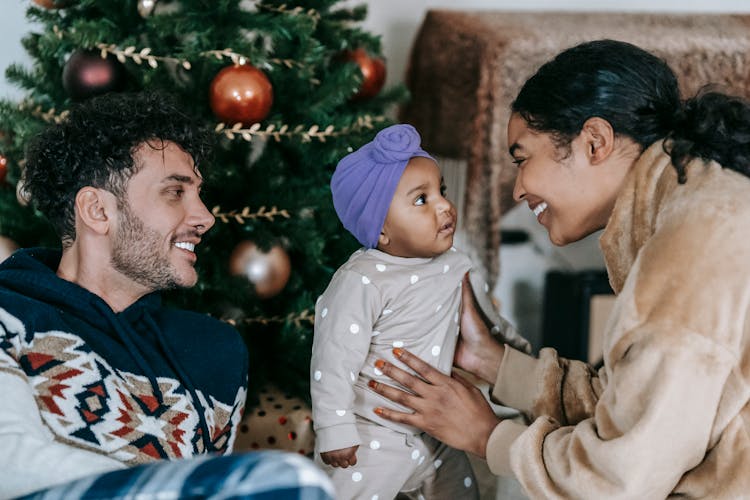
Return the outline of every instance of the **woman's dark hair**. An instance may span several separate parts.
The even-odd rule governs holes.
[[[23,185],[35,206],[48,218],[60,237],[65,248],[75,240],[75,219],[74,206],[76,194],[82,187],[89,186],[104,189],[114,194],[123,204],[128,181],[138,171],[139,165],[135,164],[133,154],[138,147],[146,143],[153,148],[165,147],[164,140],[175,143],[192,156],[196,168],[205,159],[211,148],[211,135],[178,108],[167,95],[156,92],[143,93],[114,93],[92,98],[73,107],[61,123],[50,126],[30,141],[26,151],[26,164],[23,175]]]
[[[558,147],[569,147],[570,143],[580,132],[586,120],[593,117],[603,118],[611,124],[615,134],[629,137],[645,149],[659,139],[665,139],[664,148],[671,155],[680,183],[685,182],[685,166],[690,159],[696,157],[716,161],[723,166],[750,176],[750,104],[745,100],[720,93],[704,91],[682,103],[675,74],[662,59],[629,43],[611,40],[599,40],[581,44],[566,50],[544,65],[526,82],[511,106],[512,111],[520,114],[532,129],[551,134]]]

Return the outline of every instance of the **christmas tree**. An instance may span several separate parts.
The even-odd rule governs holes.
[[[30,136],[53,122],[65,119],[66,111],[73,103],[106,92],[157,89],[171,93],[187,111],[199,117],[217,134],[217,148],[209,164],[200,166],[205,179],[204,201],[218,221],[198,248],[199,284],[192,289],[169,292],[165,299],[175,306],[201,311],[234,324],[246,341],[250,355],[250,403],[260,388],[270,384],[290,394],[308,399],[308,372],[315,302],[334,272],[358,244],[340,225],[332,206],[328,181],[339,158],[371,139],[378,130],[388,125],[388,108],[405,97],[403,87],[382,90],[385,74],[379,38],[357,27],[367,14],[364,6],[349,8],[333,0],[288,1],[258,0],[30,0],[26,16],[41,29],[24,37],[23,46],[32,58],[33,68],[13,65],[6,69],[6,78],[25,92],[21,102],[0,101],[0,246],[59,246],[59,241],[23,191],[23,147]]]

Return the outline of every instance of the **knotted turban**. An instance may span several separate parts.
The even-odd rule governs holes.
[[[375,249],[398,183],[409,160],[418,156],[435,160],[420,147],[421,138],[413,126],[406,124],[397,124],[381,130],[373,140],[340,160],[331,179],[331,188],[334,207],[339,218],[345,227],[363,246]]]

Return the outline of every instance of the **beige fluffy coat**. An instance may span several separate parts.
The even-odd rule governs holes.
[[[642,154],[627,179],[601,240],[611,284],[618,296],[604,336],[604,367],[597,373],[583,363],[559,358],[553,349],[542,349],[539,360],[507,348],[493,393],[495,400],[526,412],[532,423],[528,427],[511,421],[500,422],[488,442],[487,459],[493,473],[515,475],[532,498],[644,499],[683,496],[690,498],[750,498],[750,274],[750,177],[696,159],[688,165],[687,184],[678,185],[675,170],[659,142]]]

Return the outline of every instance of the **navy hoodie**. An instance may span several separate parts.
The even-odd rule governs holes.
[[[120,313],[116,313],[97,295],[56,275],[61,252],[45,249],[21,249],[0,265],[0,371],[17,374],[30,384],[42,419],[57,441],[100,453],[131,465],[163,458],[180,458],[206,453],[230,453],[245,402],[247,378],[247,352],[241,337],[233,328],[206,315],[162,307],[158,292],[145,296]]]

